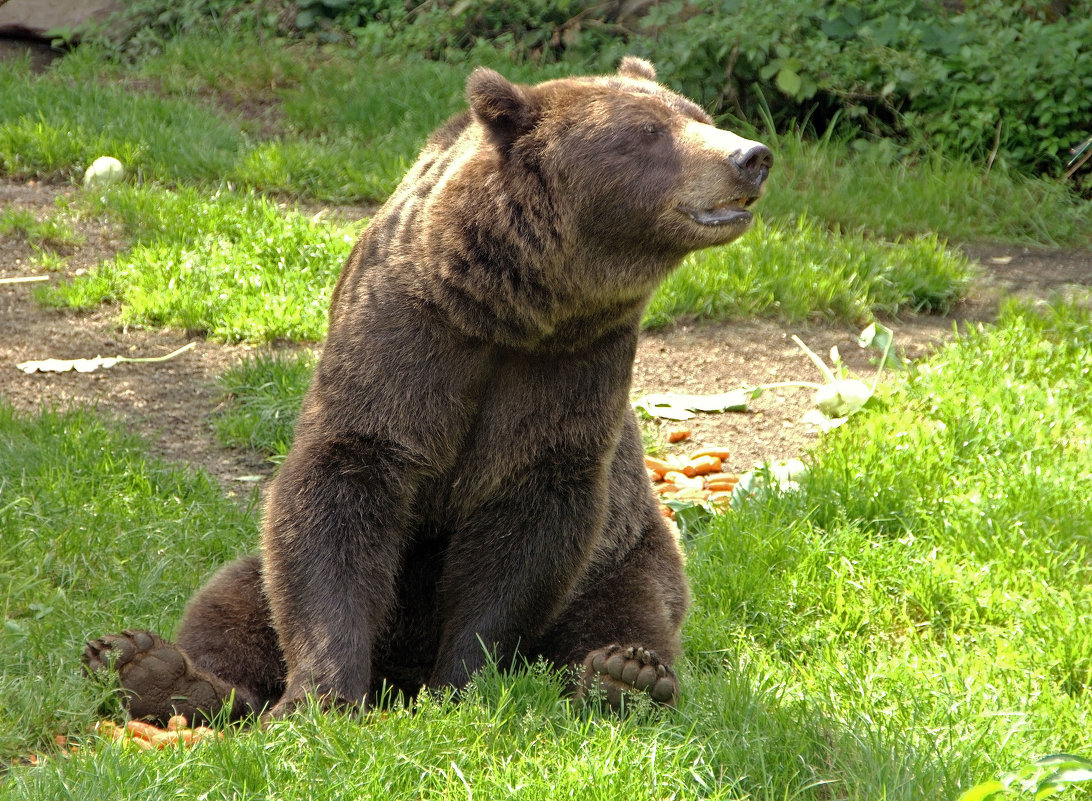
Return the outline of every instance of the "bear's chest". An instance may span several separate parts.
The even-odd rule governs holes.
[[[613,458],[628,405],[631,361],[613,362],[582,358],[544,359],[522,354],[500,356],[468,404],[470,411],[453,440],[449,458],[435,474],[422,482],[418,501],[430,520],[449,520],[471,515],[483,507],[507,503],[519,505],[521,497],[538,497],[542,489],[570,482],[602,483]]]

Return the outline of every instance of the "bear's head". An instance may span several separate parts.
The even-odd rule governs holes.
[[[657,83],[654,66],[638,58],[626,57],[615,75],[560,79],[532,86],[515,85],[494,71],[479,67],[467,80],[467,95],[472,111],[494,149],[498,168],[514,176],[531,175],[546,188],[546,196],[561,207],[551,210],[563,218],[559,225],[576,248],[594,255],[622,254],[643,267],[646,277],[656,282],[688,252],[733,241],[752,225],[751,207],[763,193],[773,158],[768,147],[716,127],[701,107]]]

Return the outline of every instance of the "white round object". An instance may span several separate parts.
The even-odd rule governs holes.
[[[120,182],[124,176],[124,169],[120,161],[112,157],[104,156],[97,159],[87,168],[83,180],[83,186],[87,188],[96,185]]]

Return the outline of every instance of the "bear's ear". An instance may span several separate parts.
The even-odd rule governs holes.
[[[504,150],[517,138],[534,127],[535,117],[532,101],[525,88],[512,83],[495,71],[484,67],[478,67],[469,76],[466,86],[467,99],[474,114],[485,127],[496,144]]]
[[[632,56],[624,56],[621,62],[618,71],[618,75],[625,77],[655,81],[657,78],[656,70],[652,63],[646,60]]]

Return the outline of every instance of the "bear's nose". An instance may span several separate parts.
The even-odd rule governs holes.
[[[729,158],[731,162],[738,170],[743,178],[752,182],[757,186],[761,186],[765,182],[773,163],[773,155],[767,146],[757,143],[751,143],[750,147],[733,153]]]

